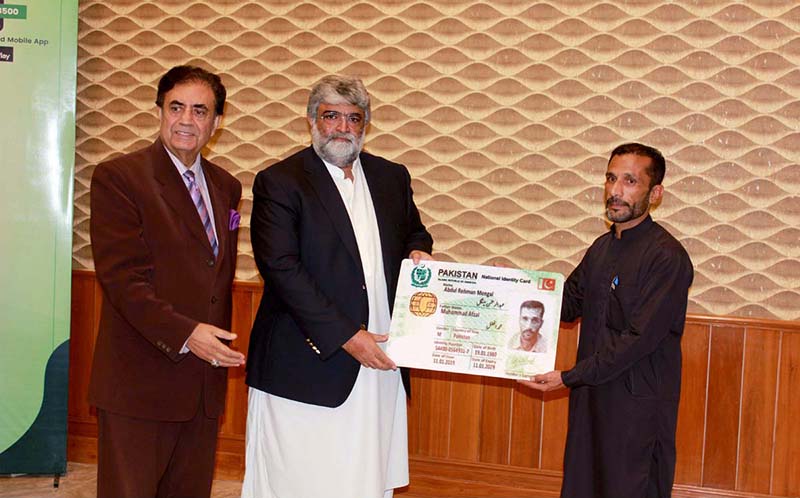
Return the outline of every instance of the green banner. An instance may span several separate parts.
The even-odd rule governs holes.
[[[0,5],[0,18],[11,19],[25,19],[27,16],[27,6],[23,5],[7,5]]]
[[[72,244],[72,199],[75,150],[75,121],[78,0],[40,0],[11,4],[0,1],[0,170],[4,177],[0,185],[0,354],[0,473],[63,473],[66,468],[66,424]]]

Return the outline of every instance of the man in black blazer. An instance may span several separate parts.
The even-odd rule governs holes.
[[[433,240],[423,225],[413,200],[409,174],[404,166],[361,151],[370,115],[370,98],[360,79],[330,76],[317,83],[310,94],[307,112],[313,145],[260,172],[255,180],[251,235],[256,263],[266,285],[251,335],[246,378],[250,391],[244,496],[369,498],[391,496],[393,488],[408,483],[404,384],[408,390],[407,372],[400,373],[382,349],[402,258],[429,259]]]

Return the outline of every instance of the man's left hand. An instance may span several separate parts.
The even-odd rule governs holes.
[[[556,370],[547,373],[534,376],[529,380],[518,380],[518,382],[537,390],[544,392],[561,389],[565,387],[562,380],[561,371]]]
[[[433,258],[430,254],[420,250],[412,250],[409,255],[415,265],[424,260],[433,260]]]

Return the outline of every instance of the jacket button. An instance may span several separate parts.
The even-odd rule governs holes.
[[[210,267],[214,267],[215,265],[215,261],[213,259],[209,259],[207,262],[207,265]]]
[[[362,286],[362,290],[366,291],[366,287],[363,283]]]
[[[212,296],[211,299],[211,303],[214,304],[218,301],[217,300],[216,296]]]

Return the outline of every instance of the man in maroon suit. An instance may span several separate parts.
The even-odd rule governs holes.
[[[231,317],[231,291],[237,251],[238,206],[242,185],[226,171],[202,158],[200,153],[218,127],[227,93],[219,77],[195,66],[176,66],[160,79],[156,99],[160,117],[160,135],[151,146],[100,164],[93,174],[91,188],[91,239],[97,276],[104,294],[88,399],[98,410],[98,497],[197,497],[210,496],[218,420],[224,406],[227,368],[243,365],[245,357],[225,344],[237,336],[229,332]]]

